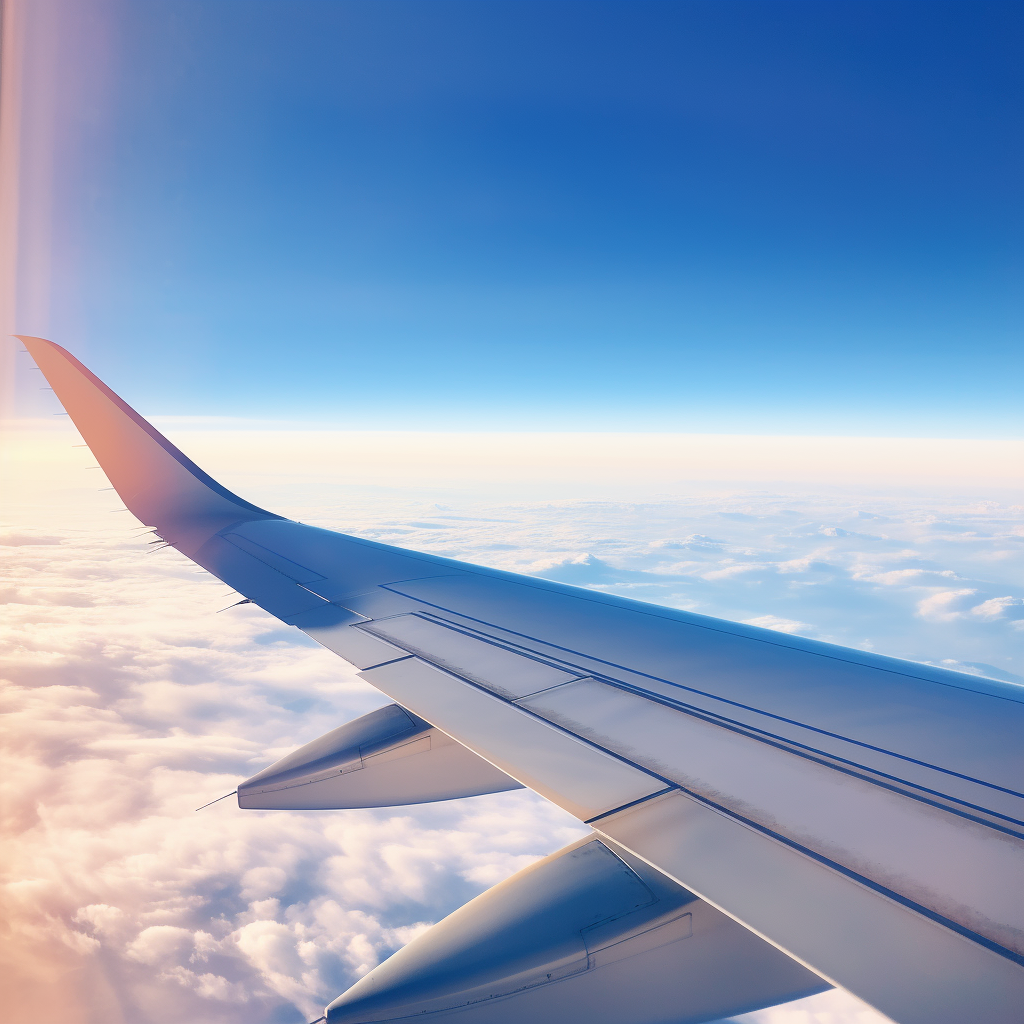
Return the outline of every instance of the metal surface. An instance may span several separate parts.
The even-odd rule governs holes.
[[[393,642],[408,652],[421,655],[440,667],[479,684],[504,697],[515,698],[567,682],[578,677],[581,673],[568,672],[552,664],[494,643],[485,642],[469,633],[421,615],[406,614],[369,623],[361,627],[361,631]]]
[[[518,781],[554,801],[584,821],[657,793],[666,787],[660,780],[533,716],[524,715],[516,706],[413,657],[364,671],[360,675],[414,713],[421,715],[427,707],[436,726]]]
[[[876,890],[766,834],[676,791],[598,821],[596,829],[680,881],[686,878],[686,886],[832,982],[850,990],[900,1024],[971,1021],[988,1024],[1019,1024],[1024,998],[1024,972],[1016,963]]]
[[[261,809],[330,809],[389,806],[453,799],[521,788],[522,785],[423,720],[392,703],[336,729],[293,752],[238,786],[238,807]]]
[[[491,625],[529,645],[536,640],[570,661],[585,656],[614,677],[617,668],[673,684],[681,697],[686,689],[708,694],[725,706],[739,705],[928,764],[1019,793],[1024,787],[1024,688],[700,616],[525,578],[515,580],[481,570],[475,573],[389,584],[389,589],[422,602],[437,613],[454,613],[484,629]],[[248,529],[257,533],[265,527],[253,523]]]
[[[909,800],[901,793],[769,743],[753,742],[744,734],[649,701],[642,696],[595,680],[581,680],[522,700],[521,706],[660,775],[701,799],[879,885],[978,936],[1024,955],[1024,889],[995,891],[987,880],[992,877],[1024,878],[1024,843],[999,829],[925,800]]]

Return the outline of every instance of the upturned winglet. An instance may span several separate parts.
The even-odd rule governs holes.
[[[281,518],[242,499],[212,479],[65,349],[47,340],[29,336],[16,336],[23,342],[126,506],[142,523],[156,528],[160,535],[188,554],[216,531],[235,522]]]

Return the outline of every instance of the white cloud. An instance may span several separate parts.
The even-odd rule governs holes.
[[[770,614],[743,620],[746,624],[791,634],[804,633],[811,628],[807,623],[783,618]]]
[[[723,568],[704,572],[702,575],[705,580],[722,580],[727,579],[745,574],[752,573],[765,568],[764,564],[754,563],[738,564],[728,565]]]
[[[64,543],[61,537],[35,533],[29,530],[6,530],[0,530],[0,546],[56,545]]]
[[[911,584],[917,584],[928,575],[928,571],[919,567],[912,567],[880,572],[859,574],[859,578],[872,582],[888,586],[897,586]]]
[[[991,598],[971,608],[971,614],[989,620],[1001,618],[1012,609],[1024,608],[1024,600],[1010,595],[1000,597]],[[1015,620],[1023,617],[1020,612],[1011,616]]]
[[[153,965],[163,964],[178,958],[183,954],[191,954],[194,942],[192,932],[185,928],[169,925],[156,925],[144,929],[124,948],[127,956],[142,963]]]
[[[970,588],[961,588],[956,590],[940,591],[918,602],[918,614],[924,618],[939,622],[950,622],[960,617],[969,605],[969,599],[975,596],[977,591]]]

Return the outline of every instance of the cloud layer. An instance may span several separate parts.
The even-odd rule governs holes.
[[[247,1020],[293,1020],[309,1015],[423,927],[508,874],[584,832],[575,821],[531,795],[518,793],[415,810],[303,814],[241,813],[228,801],[195,814],[194,808],[226,791],[289,749],[386,701],[331,654],[301,641],[257,610],[244,607],[219,616],[214,611],[227,602],[222,584],[200,580],[169,555],[143,553],[145,541],[113,535],[102,538],[68,535],[60,546],[19,544],[7,599],[5,830],[13,837],[7,852],[7,909],[17,973],[26,981],[20,1019],[238,1021],[242,1002]],[[82,991],[83,963],[101,993]]]
[[[231,800],[194,812],[288,750],[387,701],[341,661],[250,605],[217,614],[234,595],[172,551],[153,551],[106,494],[82,489],[75,453],[57,477],[20,470],[22,504],[9,506],[2,526],[6,728],[4,782],[6,960],[11,1024],[47,1019],[94,1024],[124,1021],[301,1022],[413,935],[490,885],[583,833],[576,821],[526,791],[408,809],[319,813],[240,812]],[[1024,595],[1019,586],[1024,550],[1021,510],[984,501],[876,499],[740,493],[649,502],[615,500],[544,502],[423,501],[393,492],[345,499],[326,489],[302,507],[276,507],[301,519],[393,543],[819,638],[1018,681]],[[749,1016],[773,1024],[876,1021],[876,1015],[841,993]]]

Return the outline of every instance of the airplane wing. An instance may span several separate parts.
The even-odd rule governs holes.
[[[395,954],[329,1006],[329,1024],[416,1019],[474,1024],[535,1020],[646,1024],[709,1020],[839,985],[904,1024],[1019,1023],[1024,1011],[1024,688],[410,551],[292,522],[253,506],[213,481],[61,347],[39,338],[22,339],[129,509],[166,541],[254,602],[347,660],[396,703],[303,747],[239,787],[240,807],[346,807],[409,803],[527,786],[592,826],[592,835],[486,892]]]

